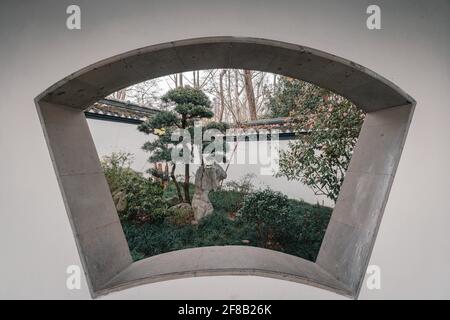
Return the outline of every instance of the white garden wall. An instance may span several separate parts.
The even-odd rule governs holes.
[[[91,298],[84,280],[81,290],[68,291],[66,287],[66,267],[80,261],[33,99],[49,86],[76,71],[99,60],[136,48],[174,40],[206,36],[228,35],[266,38],[304,45],[337,55],[367,67],[397,84],[418,102],[370,263],[380,266],[382,274],[382,290],[371,291],[364,287],[359,298],[450,298],[450,205],[447,199],[450,192],[450,92],[450,40],[447,33],[450,28],[450,5],[447,0],[373,1],[358,0],[330,1],[193,0],[123,1],[116,0],[76,1],[82,8],[82,31],[70,31],[65,28],[66,8],[72,1],[53,1],[47,0],[24,2],[5,0],[0,5],[0,85],[2,96],[0,107],[0,298]],[[265,278],[228,276],[176,280],[147,285],[112,294],[105,298],[232,298],[341,298],[334,294],[304,285]],[[377,3],[382,9],[382,30],[368,30],[365,25],[367,5]]]
[[[229,143],[229,153],[232,158],[232,162],[228,168],[225,183],[231,181],[239,181],[247,174],[254,176],[252,180],[255,187],[262,189],[269,187],[274,190],[279,191],[294,199],[302,200],[314,204],[318,203],[330,206],[335,205],[332,201],[323,196],[318,196],[307,186],[297,181],[291,181],[282,177],[275,177],[272,173],[272,169],[262,173],[259,165],[254,162],[247,161],[243,163],[237,160],[237,154],[242,154],[243,158],[251,152],[256,153],[260,163],[265,164],[269,163],[270,159],[267,152],[259,151],[256,140],[251,142],[239,142],[235,151],[235,143]],[[131,166],[136,171],[145,173],[148,168],[152,167],[147,160],[150,155],[141,148],[146,141],[154,139],[152,136],[147,136],[137,130],[137,125],[110,121],[92,119],[88,119],[89,127],[97,150],[100,158],[119,152],[131,153],[133,156],[133,162]],[[279,140],[278,150],[288,150],[289,140]],[[178,175],[184,175],[184,167],[178,166],[176,173]],[[191,176],[194,177],[198,166],[191,165]],[[260,145],[265,145],[267,148],[267,142],[260,142]],[[227,165],[223,165],[224,169]]]

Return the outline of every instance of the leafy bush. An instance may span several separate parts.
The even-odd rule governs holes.
[[[290,204],[290,209],[288,218],[278,237],[278,241],[283,244],[282,251],[313,261],[315,261],[319,251],[328,225],[331,217],[332,212],[331,208],[318,205],[311,205],[304,202],[293,200],[289,200]]]
[[[110,190],[112,194],[122,189],[125,184],[127,184],[130,179],[138,174],[130,168],[133,161],[133,155],[129,153],[118,152],[120,153],[113,153],[109,156],[104,156],[101,162],[102,168],[108,183]]]
[[[237,181],[231,181],[226,183],[223,189],[216,191],[210,192],[209,198],[215,210],[222,210],[229,214],[236,214],[242,207],[245,197],[249,194],[254,191],[253,183],[252,181],[255,175],[253,174],[248,174]]]
[[[297,80],[286,80],[281,83],[281,89],[277,92],[272,100],[274,102],[272,108],[273,112],[288,112],[282,108],[285,102],[290,102],[285,106],[289,106],[289,115],[294,121],[294,129],[297,133],[297,139],[289,144],[289,149],[280,153],[280,171],[278,176],[284,176],[290,180],[298,180],[309,186],[316,195],[323,195],[334,201],[336,201],[355,147],[365,115],[359,108],[345,98],[325,89]]]
[[[266,189],[266,190],[257,192],[247,197],[242,208],[239,212],[239,218],[246,222],[255,224],[260,247],[274,249],[305,258],[312,261],[316,259],[332,213],[332,209],[330,208],[289,199],[283,194]]]
[[[147,221],[155,222],[164,219],[167,207],[163,199],[163,189],[160,184],[151,181],[141,176],[137,175],[127,181],[123,187],[123,189],[126,195],[127,203],[126,213],[121,216],[125,219],[132,220],[138,220],[142,222]]]
[[[191,224],[191,223],[194,219],[193,211],[191,206],[190,205],[185,203],[181,203],[168,209],[167,212],[166,221],[175,226],[182,226]]]
[[[222,210],[228,213],[237,213],[242,206],[245,198],[245,195],[236,191],[226,191],[220,190],[222,191],[214,191],[209,193],[209,198],[215,210]]]
[[[131,169],[130,166],[133,160],[131,154],[123,153],[114,153],[110,156],[104,157],[102,163],[102,167],[112,194],[117,194],[117,192],[122,192],[125,194],[126,204],[126,209],[118,213],[122,220],[135,220],[140,222],[149,221],[159,221],[164,218],[165,212],[167,206],[163,199],[163,190],[161,186],[146,178],[141,174]]]
[[[294,110],[298,109],[299,101],[306,90],[307,87],[312,85],[300,80],[295,80],[288,78],[284,77],[280,77],[277,85],[275,89],[275,93],[270,98],[268,103],[268,107],[270,111],[270,116],[274,118],[283,117],[289,117]]]
[[[265,190],[256,192],[248,196],[245,200],[241,209],[238,213],[239,218],[247,222],[255,224],[261,246],[267,248],[272,247],[277,244],[272,241],[280,231],[286,222],[290,207],[288,198],[281,193],[267,189]]]

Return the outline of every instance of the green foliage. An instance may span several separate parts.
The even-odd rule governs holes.
[[[138,126],[138,130],[147,134],[155,133],[155,129],[156,130],[163,128],[171,128],[177,125],[179,121],[175,112],[162,110],[152,117],[148,119],[144,122]]]
[[[254,232],[251,225],[235,221],[229,219],[228,214],[222,211],[215,211],[214,213],[202,219],[199,224],[197,231],[197,236],[195,240],[195,246],[213,246],[236,245],[246,245],[242,240],[247,240],[254,244],[256,244]]]
[[[103,158],[102,165],[111,190],[125,192],[128,207],[120,216],[126,237],[134,260],[170,251],[203,246],[232,245],[249,245],[275,249],[311,260],[315,260],[331,214],[331,209],[288,199],[280,193],[267,190],[252,193],[251,176],[245,176],[240,181],[228,183],[226,189],[209,193],[215,210],[213,214],[202,219],[197,226],[191,225],[192,215],[183,211],[169,210],[166,199],[176,195],[176,189],[173,183],[169,184],[166,190],[129,168],[133,159],[130,154],[120,153]],[[190,183],[190,193],[194,193],[194,186]],[[233,214],[238,212],[238,219],[232,219]]]
[[[249,223],[254,223],[257,231],[260,244],[263,247],[268,247],[271,245],[270,241],[274,236],[280,232],[287,220],[290,208],[287,196],[269,189],[256,192],[245,198],[242,208],[239,210],[238,214],[239,218]]]
[[[216,211],[223,211],[229,214],[236,214],[242,207],[246,196],[253,192],[253,184],[254,174],[247,174],[240,179],[236,181],[230,181],[225,184],[224,188],[217,191],[213,191],[209,193],[209,198],[213,206]]]
[[[171,172],[174,172],[176,164],[172,156],[173,147],[180,151],[185,166],[184,189],[184,200],[175,175],[171,175],[172,180],[177,188],[177,195],[181,201],[190,202],[189,183],[189,165],[192,155],[194,142],[193,135],[195,121],[212,118],[213,114],[210,100],[203,91],[194,88],[188,87],[181,87],[168,91],[161,99],[172,107],[172,110],[164,110],[146,121],[137,128],[147,134],[154,134],[158,135],[158,139],[152,142],[147,142],[143,147],[144,150],[150,153],[149,162],[153,163],[158,162],[162,162],[171,163]],[[191,134],[191,140],[188,146],[182,138],[178,141],[172,141],[172,134],[179,129],[186,130]],[[207,127],[214,128],[225,128],[226,124],[210,123]],[[161,179],[160,174],[157,170],[151,170],[148,172]],[[183,154],[183,150],[191,150],[189,155]],[[182,143],[184,148],[176,148]],[[201,152],[204,149],[200,148]]]
[[[130,167],[132,160],[132,155],[125,153],[114,153],[110,156],[104,157],[102,163],[102,167],[112,194],[120,191],[125,193],[126,203],[126,210],[118,215],[123,220],[150,221],[157,221],[163,219],[166,209],[166,205],[163,199],[163,190],[161,186],[144,177],[140,173],[133,171]]]
[[[288,199],[284,195],[268,190],[248,195],[244,202],[244,206],[241,210],[241,216],[234,220],[228,214],[236,209],[227,199],[238,198],[237,202],[245,196],[232,191],[213,192],[211,196],[215,209],[214,213],[202,219],[197,226],[185,222],[181,216],[179,222],[169,213],[167,218],[156,223],[136,223],[132,221],[122,221],[124,230],[130,249],[135,260],[154,255],[171,251],[189,248],[208,246],[237,245],[248,245],[268,248],[280,251],[314,261],[318,253],[332,210],[329,208]],[[263,220],[266,233],[261,234],[255,219]],[[260,214],[253,206],[264,211]],[[279,215],[281,206],[283,214]],[[267,207],[269,201],[271,206]]]
[[[275,92],[270,98],[268,104],[268,109],[269,107],[271,117],[277,118],[278,117],[290,117],[294,111],[299,108],[300,102],[305,94],[313,85],[300,80],[297,80],[285,77],[280,77],[279,81],[275,90]],[[313,107],[319,102],[314,100],[314,96],[306,102],[311,105],[309,107]]]
[[[191,207],[189,206],[183,206],[185,204],[182,204],[182,206],[179,206],[171,207],[167,212],[166,220],[171,224],[177,226],[182,226],[191,224],[191,223],[194,219],[193,211]]]
[[[175,196],[177,196],[177,192],[175,184],[172,181],[168,183],[168,184],[164,190],[164,197],[165,199],[169,199]],[[191,183],[190,184],[190,195],[193,196],[195,192],[195,185]]]
[[[252,194],[245,199],[243,206],[239,212],[239,218],[247,223],[256,225],[257,237],[259,246],[276,250],[299,256],[312,261],[316,259],[318,253],[332,212],[331,208],[315,205],[315,206],[299,201],[289,199],[281,193],[267,189]]]
[[[331,199],[336,201],[358,137],[364,118],[364,113],[349,101],[342,97],[322,88],[296,80],[288,80],[289,88],[298,86],[302,89],[292,97],[289,114],[294,121],[298,139],[290,144],[289,150],[281,153],[280,160],[280,171],[279,176],[284,176],[291,180],[299,180],[312,188],[316,195],[324,195]],[[278,99],[287,99],[283,94]]]
[[[131,252],[134,253],[133,258],[140,256],[147,257],[175,250],[186,248],[190,242],[190,239],[193,235],[195,231],[193,227],[179,228],[165,222],[152,224],[151,223],[141,224],[136,224],[128,222],[122,222],[123,229]]]
[[[213,191],[209,193],[209,198],[215,210],[221,210],[228,213],[237,213],[242,206],[245,198],[245,194],[235,191],[229,191],[221,190],[219,191]]]
[[[163,162],[161,161],[167,162],[171,160],[171,152],[172,148],[169,147],[168,142],[167,143],[165,139],[167,137],[161,137],[158,139],[153,141],[149,141],[144,144],[142,148],[145,151],[151,152],[151,154],[148,160],[148,161],[152,163],[157,162]]]
[[[204,127],[205,130],[215,129],[219,131],[224,134],[225,133],[228,128],[229,130],[229,126],[227,123],[221,122],[217,122],[213,121],[208,123]]]
[[[187,86],[185,87],[180,87],[170,90],[162,97],[162,101],[170,103],[171,102],[175,104],[176,112],[189,118],[212,118],[211,103],[209,99],[206,95],[202,90]],[[211,114],[211,116],[207,115]]]
[[[156,162],[169,162],[171,159],[171,155],[172,149],[176,143],[171,141],[171,136],[179,121],[177,115],[171,111],[161,111],[138,126],[138,130],[147,134],[156,134],[159,138],[145,143],[142,148],[145,151],[150,153],[149,162],[153,163]]]
[[[282,251],[299,256],[312,261],[315,261],[323,240],[332,212],[331,208],[318,205],[311,205],[304,202],[293,200],[289,200],[290,209],[286,221],[281,229],[281,233],[277,235],[277,240],[283,244]]]
[[[136,250],[136,248],[135,248],[131,251],[130,251],[133,261],[137,261],[141,260],[145,258],[145,254],[143,254],[143,253]]]
[[[101,162],[101,165],[109,186],[111,193],[113,194],[117,191],[121,190],[128,180],[137,175],[137,173],[130,168],[133,161],[133,156],[129,153],[118,152],[120,153],[113,153],[109,156],[104,156]]]
[[[130,220],[150,221],[154,222],[164,219],[166,210],[166,205],[163,199],[163,189],[160,184],[151,181],[141,176],[133,176],[123,188],[126,194],[127,204],[126,212],[122,217],[123,219]]]
[[[230,220],[227,217],[223,212],[216,212],[201,220],[198,226],[188,225],[177,226],[166,221],[158,224],[145,224],[139,225],[127,222],[123,223],[123,227],[131,252],[134,252],[133,257],[143,256],[147,257],[171,251],[197,247],[210,246],[235,245],[243,245],[242,240],[252,234],[247,225],[243,225]]]

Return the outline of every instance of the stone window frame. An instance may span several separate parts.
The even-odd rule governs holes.
[[[37,97],[35,102],[90,290],[93,298],[127,288],[153,282],[189,277],[227,275],[253,275],[288,280],[318,287],[353,298],[357,298],[363,281],[415,107],[415,101],[398,87],[374,72],[355,63],[324,52],[298,45],[265,39],[234,37],[210,37],[176,41],[137,49],[96,63],[73,74],[52,86]],[[232,68],[265,71],[300,79],[334,91],[353,102],[367,113],[356,147],[317,259],[314,263],[288,254],[260,248],[243,246],[205,247],[170,252],[133,262],[98,156],[84,113],[89,106],[113,92],[144,80],[181,72],[216,68]]]

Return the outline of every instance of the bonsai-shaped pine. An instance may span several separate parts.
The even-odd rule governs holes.
[[[171,109],[162,111],[139,126],[139,130],[147,134],[155,134],[159,137],[155,141],[146,143],[142,148],[151,153],[149,160],[151,162],[165,162],[171,164],[171,178],[176,187],[178,195],[180,201],[184,202],[191,203],[190,195],[189,191],[190,187],[190,165],[189,161],[185,161],[184,184],[183,183],[184,200],[182,194],[181,189],[175,175],[176,163],[171,157],[173,148],[177,147],[182,141],[172,141],[172,134],[177,130],[188,131],[191,135],[194,131],[194,123],[202,119],[208,119],[213,117],[210,100],[201,90],[186,86],[177,88],[169,91],[162,97],[163,101],[173,106]],[[193,152],[193,143],[191,143],[190,158]],[[157,176],[156,170],[152,170],[151,173]],[[182,156],[187,159],[186,155]]]

